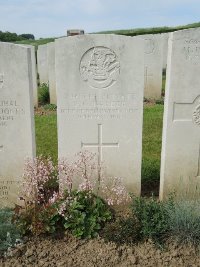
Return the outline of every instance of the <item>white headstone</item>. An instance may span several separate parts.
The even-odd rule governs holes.
[[[8,43],[0,43],[0,206],[13,206],[17,199],[19,181],[21,182],[23,171],[25,158],[30,157],[31,158],[35,156],[35,144],[34,125],[33,102],[32,74],[31,53],[31,49],[26,47],[21,46]]]
[[[178,192],[183,189],[183,184],[187,184],[194,185],[200,181],[200,77],[199,73],[200,69],[200,28],[188,30],[178,31],[170,35],[167,74],[166,90],[164,116],[161,165],[160,197],[163,198],[174,190]],[[184,188],[185,191],[187,189],[188,185]]]
[[[160,34],[157,34],[153,35],[147,35],[139,36],[144,39],[145,43],[144,54],[145,54],[144,67],[144,97],[148,99],[160,99],[161,97],[162,85],[162,64],[163,66],[162,57],[162,40]]]
[[[78,152],[82,150],[87,150],[97,153],[99,166],[103,161],[106,168],[106,177],[122,177],[125,185],[128,189],[138,195],[140,193],[141,181],[142,124],[143,106],[143,86],[144,82],[143,53],[143,40],[135,38],[112,35],[85,35],[81,36],[69,37],[56,40],[56,74],[57,90],[58,124],[58,150],[59,158],[65,157],[70,159]]]
[[[47,51],[48,65],[48,69],[49,85],[50,103],[53,104],[57,104],[56,89],[56,85],[55,68],[55,43],[53,42],[47,44]]]
[[[162,33],[161,36],[163,44],[162,45],[162,51],[163,65],[163,69],[166,69],[167,67],[167,63],[168,49],[168,45],[169,33]]]
[[[44,83],[48,83],[49,78],[48,77],[48,68],[47,51],[47,44],[43,45],[39,45],[38,47],[37,54],[37,61],[38,69],[40,84]]]
[[[26,45],[27,48],[28,46],[31,50],[31,56],[32,70],[32,74],[33,90],[33,96],[34,106],[37,107],[38,105],[38,94],[37,79],[37,75],[36,60],[35,47],[31,45]]]

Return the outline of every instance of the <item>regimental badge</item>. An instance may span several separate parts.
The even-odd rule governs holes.
[[[103,89],[111,86],[116,82],[118,77],[120,73],[120,64],[114,51],[106,47],[97,46],[92,48],[87,51],[86,52],[83,56],[80,63],[80,73],[83,80],[88,83],[91,87],[99,89]]]

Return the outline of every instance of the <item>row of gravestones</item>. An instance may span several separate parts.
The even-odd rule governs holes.
[[[86,35],[56,39],[55,44],[55,61],[57,96],[58,135],[58,157],[73,159],[73,155],[83,149],[97,153],[99,166],[103,161],[106,168],[106,177],[121,177],[128,190],[138,195],[140,194],[141,182],[142,136],[144,71],[144,41],[140,38],[135,38],[112,35]],[[186,189],[188,181],[192,179],[192,184],[197,185],[200,179],[200,77],[200,29],[192,29],[170,33],[169,42],[166,95],[165,101],[162,148],[161,169],[160,198],[166,197],[173,189],[180,190],[180,177]],[[33,101],[33,74],[31,59],[31,48],[7,43],[0,43],[0,183],[0,205],[11,205],[16,202],[17,184],[21,182],[25,157],[35,157],[35,143]]]
[[[139,37],[145,40],[144,49],[144,58],[145,56],[144,65],[144,97],[148,99],[153,99],[157,100],[161,98],[162,84],[162,77],[163,69],[166,69],[167,60],[167,56],[168,46],[167,46],[169,34],[144,35]],[[40,84],[45,83],[49,84],[50,103],[57,104],[56,89],[55,63],[55,44],[56,43],[52,42],[38,47],[37,55],[38,71],[40,79]]]

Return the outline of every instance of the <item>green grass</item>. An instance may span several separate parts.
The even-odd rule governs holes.
[[[143,137],[143,152],[142,175],[142,179],[145,181],[159,181],[160,161],[161,145],[162,125],[163,109],[163,105],[155,105],[153,106],[146,106],[144,109],[144,114]],[[35,116],[36,126],[37,155],[42,154],[46,156],[50,155],[53,159],[55,163],[57,159],[57,136],[56,115],[54,114],[42,116],[38,115]]]
[[[56,164],[58,155],[57,151],[58,149],[57,142],[57,118],[55,114],[50,114],[52,115],[47,115],[43,116],[39,115],[35,115],[36,138],[37,150],[37,155],[51,156],[51,157]]]
[[[23,44],[32,45],[38,47],[36,46],[46,44],[50,42],[54,42],[56,38],[41,38],[43,39],[35,40],[25,40],[14,42],[18,44]]]
[[[164,105],[156,105],[154,106],[145,107],[144,111],[143,140],[143,146],[142,169],[142,177],[144,188],[148,191],[146,187],[152,187],[153,190],[156,184],[157,189],[155,193],[158,194],[158,188],[160,176],[160,159],[161,153],[162,133],[162,129],[163,111]]]
[[[134,36],[148,34],[157,34],[162,33],[173,32],[179,30],[187,29],[191,28],[195,28],[200,27],[200,22],[196,22],[198,23],[194,23],[180,26],[170,27],[166,26],[147,28],[141,28],[129,29],[115,30],[107,31],[95,32],[98,34],[116,34],[130,36]],[[55,42],[53,41],[57,38],[53,37],[51,38],[42,38],[38,40],[24,40],[15,42],[15,43],[20,44],[24,44],[33,45],[37,47],[39,46],[37,45],[42,45],[51,42]]]
[[[99,32],[97,33],[106,34],[117,34],[130,36],[134,36],[146,34],[154,34],[171,32],[179,30],[187,29],[191,28],[195,28],[200,27],[200,22],[196,22],[198,23],[194,23],[180,26],[170,27],[164,26],[160,27],[144,28],[140,28],[120,30],[104,31]]]

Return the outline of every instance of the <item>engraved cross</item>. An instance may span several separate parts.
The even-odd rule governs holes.
[[[114,147],[119,148],[119,142],[113,143],[105,143],[101,140],[103,139],[102,136],[102,124],[98,124],[98,142],[96,143],[85,143],[81,142],[81,146],[82,148],[87,147],[99,148],[98,149],[98,167],[100,168],[102,161],[103,157],[103,153],[102,149],[105,148],[112,148]]]
[[[196,126],[200,127],[200,96],[197,96],[192,103],[178,103],[174,102],[173,113],[173,121],[176,122],[181,122],[179,121],[186,122],[191,122],[193,121]],[[197,174],[198,175],[194,176],[200,178],[200,140],[199,142],[199,146],[198,161]]]

